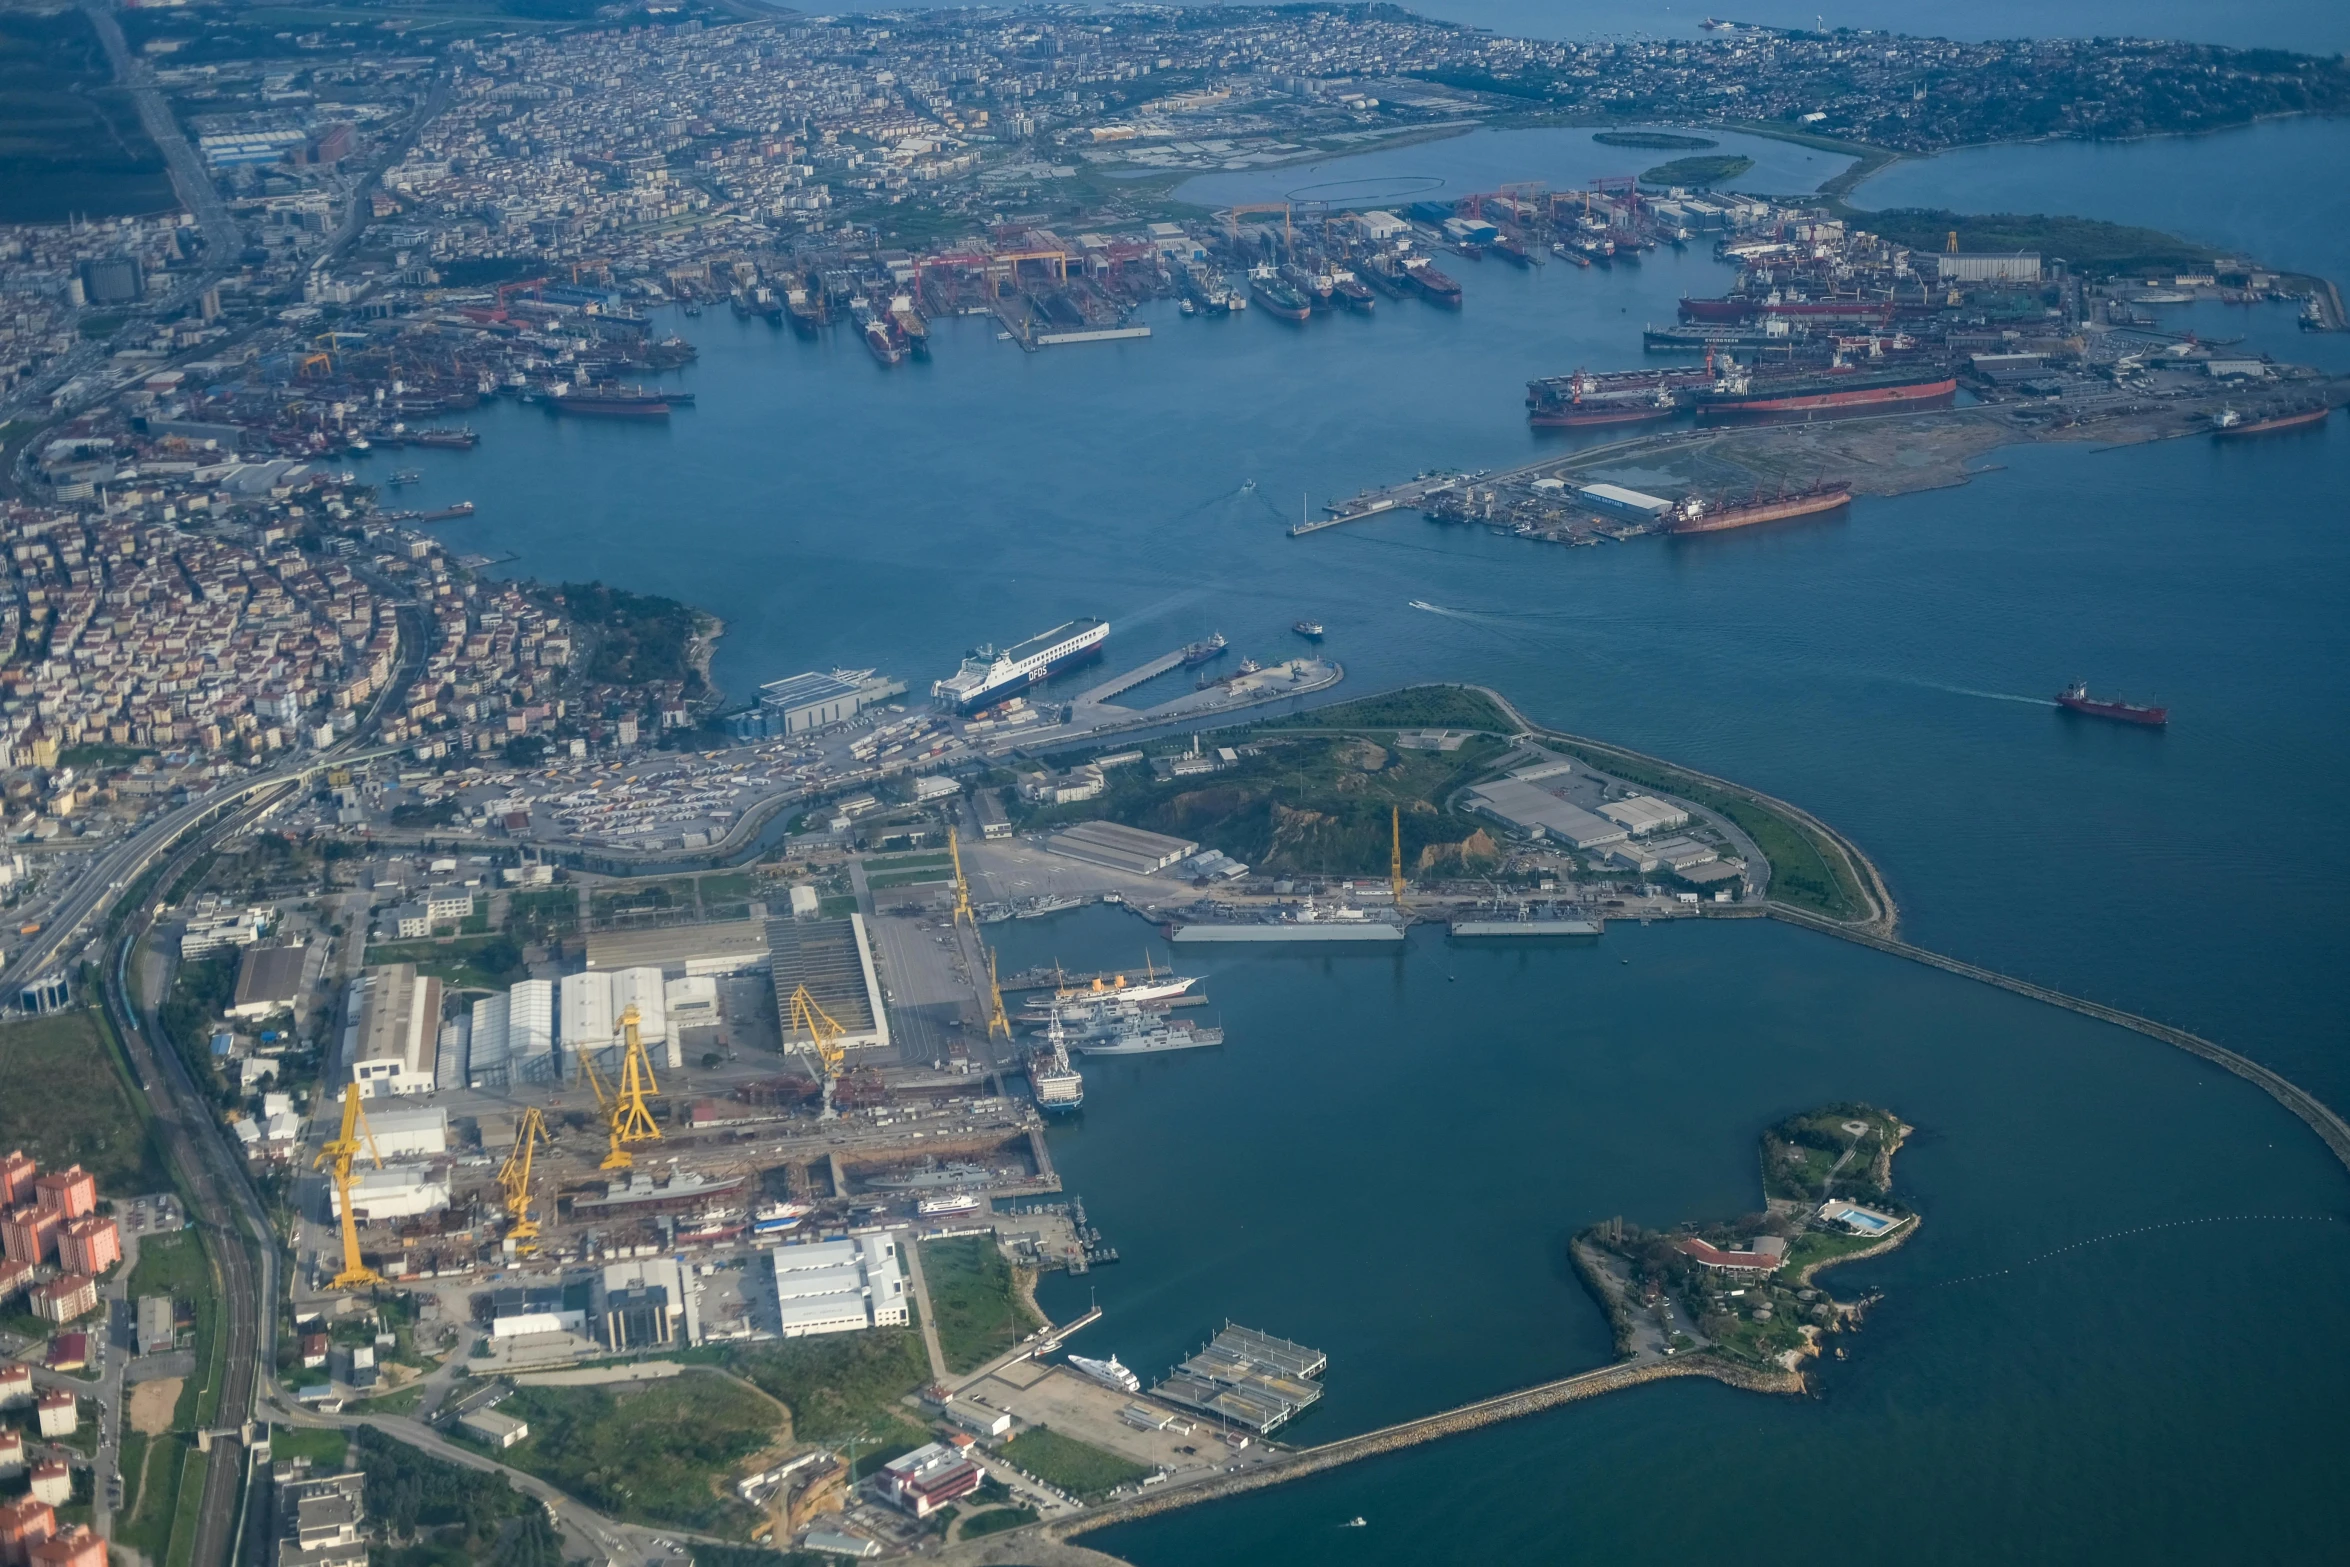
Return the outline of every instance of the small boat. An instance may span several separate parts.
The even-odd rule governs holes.
[[[1302,619],[1293,623],[1292,629],[1295,634],[1313,641],[1319,641],[1325,636],[1325,628],[1321,622]]]
[[[2167,706],[2143,706],[2116,699],[2099,699],[2091,696],[2085,682],[2077,681],[2054,699],[2057,706],[2069,712],[2150,727],[2167,726]]]

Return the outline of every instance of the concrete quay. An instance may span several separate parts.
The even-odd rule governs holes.
[[[1337,661],[1298,658],[1227,680],[1147,708],[1135,709],[1094,699],[1100,691],[1124,691],[1174,666],[1163,659],[1116,678],[1073,701],[1070,721],[1062,725],[1022,729],[995,739],[984,748],[992,755],[1016,749],[1034,750],[1074,744],[1120,732],[1209,719],[1285,699],[1310,695],[1339,683],[1346,671]]]

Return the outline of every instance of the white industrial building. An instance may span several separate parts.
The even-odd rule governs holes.
[[[1624,841],[1629,835],[1625,827],[1574,805],[1534,783],[1511,776],[1472,789],[1466,798],[1471,808],[1481,810],[1528,834],[1550,839],[1576,849],[1590,849]]]
[[[905,1325],[910,1319],[894,1236],[873,1235],[844,1240],[777,1248],[770,1254],[778,1305],[780,1336],[787,1338],[860,1330],[883,1325]]]
[[[1635,838],[1651,832],[1685,826],[1689,820],[1687,810],[1645,795],[1634,795],[1621,800],[1602,803],[1599,808],[1600,814],[1623,827]]]
[[[688,1030],[716,1026],[721,1020],[716,978],[708,975],[690,975],[684,978],[666,981],[664,987],[664,1004],[671,1033],[680,1037]]]
[[[609,971],[590,971],[563,977],[558,990],[557,1025],[563,1074],[567,1078],[576,1077],[582,1052],[594,1054],[599,1069],[618,1067],[624,1042],[620,1019],[629,1006],[636,1007],[640,1039],[669,1067],[682,1065],[682,1045],[666,1014],[666,985],[659,967],[635,967]]]
[[[436,1106],[406,1106],[367,1112],[366,1123],[376,1155],[385,1161],[435,1157],[447,1152],[447,1112]],[[331,1120],[339,1116],[339,1104],[322,1100],[320,1113]]]
[[[366,1098],[430,1093],[435,1087],[443,987],[438,979],[421,975],[413,963],[368,967],[350,986],[345,999],[342,1056],[350,1077]]]
[[[508,993],[481,998],[471,1009],[465,1075],[468,1086],[495,1088],[522,1082],[544,1082],[554,1077],[555,1021],[555,986],[551,980],[526,980],[515,985]]]
[[[2038,253],[2022,252],[2007,253],[1945,252],[1933,256],[1938,280],[1948,282],[2037,282],[2042,277],[2042,258]]]
[[[447,1171],[417,1166],[387,1166],[379,1168],[361,1163],[354,1168],[351,1189],[354,1214],[361,1223],[407,1217],[447,1209],[452,1199]],[[328,1196],[331,1216],[339,1220],[341,1213],[341,1194],[329,1183]]]

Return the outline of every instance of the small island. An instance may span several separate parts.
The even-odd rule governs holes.
[[[1800,1364],[1822,1351],[1822,1340],[1855,1324],[1868,1301],[1838,1302],[1814,1281],[1827,1267],[1894,1248],[1913,1236],[1921,1221],[1893,1193],[1891,1162],[1910,1129],[1889,1111],[1862,1103],[1838,1102],[1790,1117],[1767,1129],[1758,1145],[1765,1200],[1764,1211],[1732,1221],[1687,1223],[1668,1231],[1649,1230],[1617,1218],[1584,1229],[1570,1244],[1577,1271],[1610,1315],[1619,1356],[1638,1363],[1705,1355],[1746,1371],[1785,1374],[1785,1380],[1733,1379],[1759,1389],[1801,1391]]]

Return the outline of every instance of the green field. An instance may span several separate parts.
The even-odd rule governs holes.
[[[593,1387],[528,1387],[520,1389],[501,1409],[530,1423],[527,1439],[499,1455],[504,1462],[538,1475],[617,1518],[745,1538],[757,1517],[726,1489],[732,1472],[743,1460],[791,1438],[791,1424],[770,1400],[719,1375],[688,1373],[680,1378],[616,1390]]]
[[[1044,1323],[1015,1294],[1013,1268],[990,1235],[921,1242],[921,1258],[943,1353],[951,1371],[971,1371],[1012,1346]]]
[[[1517,728],[1485,693],[1462,686],[1431,685],[1413,687],[1327,706],[1257,726],[1268,730],[1282,728],[1381,730],[1401,728],[1455,728],[1509,735]]]
[[[0,223],[55,223],[72,217],[150,214],[171,210],[177,203],[163,157],[141,127],[132,99],[111,86],[112,71],[89,20],[69,6],[44,16],[23,8],[0,13]]]
[[[367,948],[364,961],[368,964],[414,963],[421,974],[441,979],[445,987],[502,990],[528,976],[518,944],[505,934],[466,935],[448,940],[414,940],[381,944]]]
[[[344,1431],[330,1428],[303,1428],[280,1425],[271,1432],[271,1455],[274,1460],[309,1458],[315,1470],[339,1470],[345,1462],[350,1440]]]
[[[1639,177],[1644,184],[1666,186],[1709,187],[1745,174],[1754,166],[1754,159],[1740,155],[1712,155],[1677,158],[1644,171]]]
[[[72,1011],[0,1027],[0,1151],[21,1147],[47,1170],[78,1162],[93,1174],[102,1193],[116,1199],[166,1190],[171,1184],[162,1156],[110,1053],[94,1012]]]
[[[1118,1485],[1134,1483],[1152,1471],[1123,1458],[1059,1434],[1040,1426],[1021,1433],[1001,1447],[1002,1456],[1032,1475],[1083,1501],[1098,1498]]]
[[[1922,251],[1942,251],[1951,232],[1956,231],[1962,251],[2031,251],[2064,259],[2073,271],[2094,276],[2164,274],[2207,269],[2222,252],[2156,229],[2078,217],[2037,214],[1964,214],[1946,210],[1918,208],[1852,212],[1850,218],[1890,241]]]
[[[899,1399],[930,1381],[928,1361],[916,1328],[887,1326],[862,1333],[792,1340],[735,1351],[729,1368],[786,1405],[792,1411],[794,1432],[800,1439],[835,1444],[899,1423]]]

